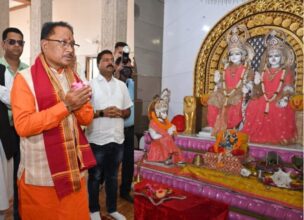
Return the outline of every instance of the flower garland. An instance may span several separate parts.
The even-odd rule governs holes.
[[[285,69],[283,69],[283,74],[281,76],[279,85],[276,91],[272,97],[270,98],[267,97],[265,90],[264,79],[264,75],[267,70],[270,74],[270,72],[267,67],[264,72],[263,70],[263,72],[261,78],[262,78],[261,82],[263,95],[265,99],[266,103],[266,105],[264,113],[267,114],[269,113],[270,102],[273,102],[276,98],[281,90],[282,86],[283,86],[284,80],[286,73]]]
[[[246,66],[245,64],[239,81],[234,89],[233,89],[228,93],[227,94],[226,87],[226,83],[225,79],[226,69],[224,70],[223,77],[223,90],[225,97],[224,107],[225,106],[227,106],[228,102],[228,98],[241,86],[244,76],[246,70]]]
[[[152,120],[155,124],[156,123],[157,126],[165,130],[168,130],[172,125],[168,119],[166,118],[163,123],[158,120],[154,111],[153,113],[152,111],[151,116]]]

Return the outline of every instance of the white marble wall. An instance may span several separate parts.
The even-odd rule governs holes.
[[[162,61],[163,27],[164,5],[163,1],[157,0],[135,0],[135,41],[134,39],[135,47],[135,54],[138,70],[138,77],[137,98],[142,100],[143,104],[141,115],[147,115],[147,107],[155,94],[159,94],[161,90]]]
[[[187,0],[165,0],[164,19],[163,53],[162,78],[162,88],[169,88],[171,91],[171,97],[169,117],[173,117],[174,115],[183,113],[183,97],[189,95],[193,95],[194,73],[194,69],[197,55],[201,45],[208,32],[223,16],[242,3],[242,0]]]

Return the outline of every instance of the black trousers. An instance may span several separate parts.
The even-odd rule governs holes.
[[[13,173],[14,198],[13,203],[13,214],[14,220],[21,220],[18,209],[18,191],[17,180],[17,176],[20,160],[20,139],[15,129],[13,129],[14,144],[15,150],[13,157],[14,162]]]
[[[133,180],[134,164],[134,126],[129,126],[131,127],[125,127],[124,130],[125,140],[123,144],[124,145],[124,149],[123,153],[121,177],[120,195],[125,195],[130,193],[131,189],[131,185]]]
[[[124,145],[112,142],[104,145],[98,145],[90,143],[92,150],[96,159],[97,165],[89,169],[88,184],[89,202],[89,206],[90,212],[100,211],[99,200],[99,190],[101,182],[105,181],[106,203],[107,211],[110,213],[117,211],[117,199],[118,177],[118,172],[120,163],[122,159],[123,153],[123,146]]]

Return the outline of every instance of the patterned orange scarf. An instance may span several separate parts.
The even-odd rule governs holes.
[[[157,118],[155,113],[153,111],[151,114],[152,120],[157,126],[167,131],[172,125],[168,119],[167,118],[163,120],[165,121],[163,122],[159,121]]]
[[[96,161],[87,140],[80,127],[74,115],[72,113],[73,121],[73,129],[69,125],[68,116],[56,127],[46,131],[43,131],[43,135],[46,153],[52,177],[58,197],[61,198],[75,191],[79,191],[81,186],[80,181],[80,171],[93,167],[96,163]],[[40,111],[50,108],[64,99],[65,95],[63,89],[58,81],[47,65],[42,54],[36,58],[35,64],[31,67],[31,71],[38,107]],[[71,69],[65,69],[66,77],[70,85],[75,81],[80,81],[77,75],[73,73]]]

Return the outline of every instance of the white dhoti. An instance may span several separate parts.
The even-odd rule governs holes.
[[[13,194],[13,158],[7,160],[2,144],[0,139],[0,212],[9,208],[9,200],[12,198]]]

